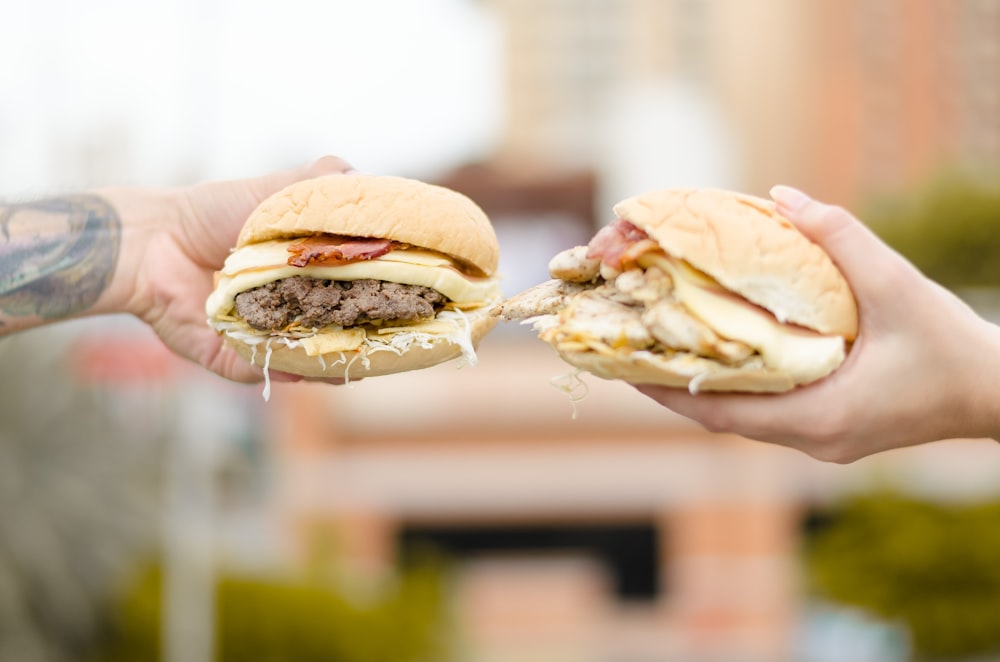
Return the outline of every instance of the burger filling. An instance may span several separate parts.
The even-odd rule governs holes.
[[[533,320],[541,338],[564,350],[587,351],[605,354],[647,352],[661,356],[683,354],[704,358],[735,368],[769,367],[801,375],[805,382],[827,374],[844,356],[844,338],[822,335],[811,330],[779,323],[769,312],[729,292],[710,277],[678,259],[670,257],[643,230],[620,218],[598,232],[587,246],[574,247],[555,256],[548,266],[553,279],[506,301],[498,312],[504,319]]]
[[[293,324],[309,328],[319,328],[330,325],[346,327],[369,323],[394,322],[408,322],[431,319],[444,307],[448,300],[443,294],[429,287],[366,279],[342,281],[296,276],[270,282],[238,294],[235,299],[237,314],[256,330],[282,331]]]

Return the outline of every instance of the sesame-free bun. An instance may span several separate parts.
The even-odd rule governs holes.
[[[317,356],[309,356],[301,345],[289,346],[280,342],[271,342],[269,357],[266,342],[251,344],[243,340],[227,336],[225,342],[247,360],[256,365],[272,370],[301,375],[312,378],[321,378],[353,380],[426,368],[460,357],[463,353],[462,346],[447,336],[442,335],[434,340],[412,345],[400,352],[383,349],[360,354],[356,351],[333,352]],[[472,345],[478,347],[479,341],[497,324],[497,318],[490,316],[486,308],[467,314]]]
[[[494,229],[484,212],[466,196],[450,189],[403,177],[356,174],[337,174],[296,182],[264,201],[248,218],[237,240],[236,248],[264,241],[299,237],[322,233],[359,237],[386,238],[443,253],[480,275],[493,275],[498,265],[499,248]]]
[[[642,351],[629,353],[606,354],[556,347],[560,357],[572,366],[608,380],[621,380],[635,384],[647,384],[681,388],[702,392],[713,391],[732,391],[766,393],[784,392],[795,387],[797,383],[794,377],[786,372],[758,365],[739,367],[730,367],[713,360],[688,354],[665,355]]]
[[[792,223],[777,213],[773,202],[740,193],[714,189],[665,189],[628,198],[613,206],[616,215],[640,228],[659,243],[667,254],[679,258],[712,277],[727,289],[772,312],[779,321],[797,324],[825,334],[842,336],[848,340],[856,338],[858,321],[856,304],[847,282],[827,254],[798,231]]]

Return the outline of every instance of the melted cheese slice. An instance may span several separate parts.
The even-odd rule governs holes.
[[[244,247],[232,253],[226,260],[215,289],[206,302],[206,311],[210,318],[227,314],[234,308],[236,295],[272,281],[293,276],[305,276],[322,279],[337,280],[373,279],[429,287],[442,293],[462,308],[471,308],[493,303],[500,295],[498,278],[475,278],[462,274],[446,257],[427,251],[411,249],[392,251],[378,258],[334,266],[312,265],[296,267],[286,264],[290,254],[287,249],[294,241],[270,241]]]
[[[336,333],[325,333],[305,337],[297,340],[302,346],[307,356],[317,356],[339,352],[346,352],[358,350],[365,343],[367,335],[364,328],[352,328]]]
[[[845,358],[845,339],[839,336],[828,336],[803,328],[782,324],[767,312],[727,291],[720,285],[682,262],[657,255],[645,255],[644,258],[670,274],[674,281],[675,289],[674,294],[689,311],[714,329],[719,335],[729,339],[741,341],[757,350],[768,367],[784,371],[804,384],[831,373]]]

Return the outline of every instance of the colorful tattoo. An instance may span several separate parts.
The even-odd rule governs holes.
[[[94,304],[110,283],[118,258],[121,239],[121,223],[116,211],[106,200],[92,195],[74,195],[0,206],[0,333],[29,324],[32,318],[50,320],[63,318],[85,311]]]

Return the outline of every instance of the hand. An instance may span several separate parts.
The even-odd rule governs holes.
[[[250,179],[205,183],[170,193],[165,204],[158,207],[166,217],[147,223],[132,221],[142,214],[138,209],[143,201],[131,199],[127,192],[110,192],[105,195],[118,206],[123,225],[122,272],[135,274],[133,291],[128,298],[127,309],[149,324],[173,351],[228,379],[243,382],[255,382],[263,379],[262,369],[247,362],[234,351],[224,350],[221,337],[206,324],[205,302],[213,287],[213,273],[220,268],[234,245],[239,232],[252,210],[268,196],[299,180],[350,171],[350,165],[337,157],[324,157],[306,166]],[[277,381],[297,381],[299,376],[271,371],[270,378]]]
[[[860,332],[843,365],[827,378],[784,394],[741,394],[707,393],[692,395],[685,390],[643,385],[636,388],[664,406],[698,422],[714,432],[727,432],[797,448],[821,460],[846,463],[884,450],[943,439],[1000,436],[1000,328],[985,321],[951,293],[930,280],[844,209],[814,201],[795,189],[779,186],[771,191],[780,212],[830,255],[852,287],[859,307]]]

